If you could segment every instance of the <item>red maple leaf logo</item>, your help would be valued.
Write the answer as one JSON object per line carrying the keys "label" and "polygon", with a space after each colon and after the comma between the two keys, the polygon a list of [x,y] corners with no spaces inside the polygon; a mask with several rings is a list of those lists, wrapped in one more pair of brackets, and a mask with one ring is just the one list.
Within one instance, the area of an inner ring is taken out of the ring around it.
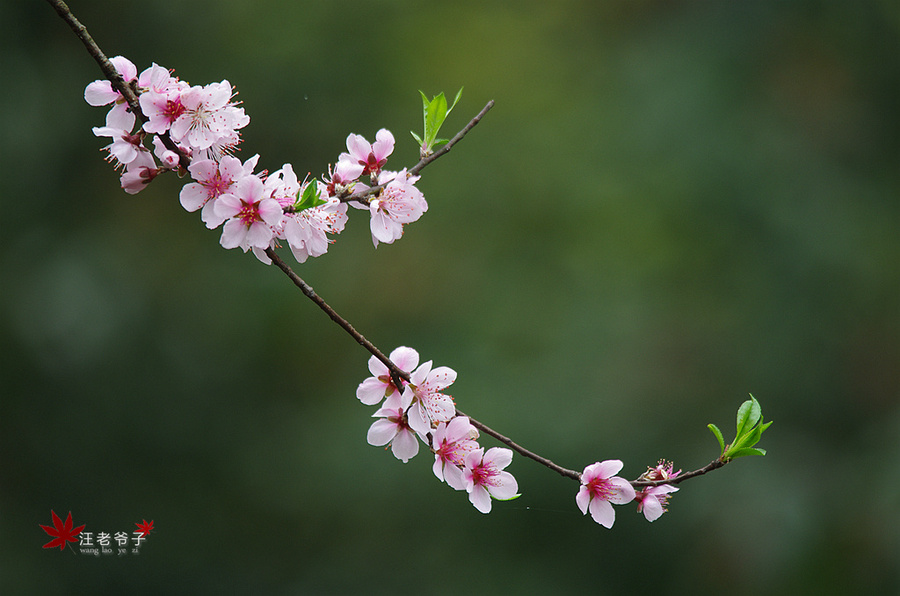
{"label": "red maple leaf logo", "polygon": [[144,518],[142,523],[135,523],[138,528],[137,531],[141,533],[142,536],[146,537],[153,529],[153,519],[148,523]]}
{"label": "red maple leaf logo", "polygon": [[63,551],[68,541],[77,542],[77,537],[86,525],[83,525],[73,528],[72,516],[70,510],[64,524],[52,509],[51,511],[52,519],[54,526],[52,527],[44,525],[40,525],[48,535],[52,536],[55,538],[42,546],[44,549],[58,546]]}

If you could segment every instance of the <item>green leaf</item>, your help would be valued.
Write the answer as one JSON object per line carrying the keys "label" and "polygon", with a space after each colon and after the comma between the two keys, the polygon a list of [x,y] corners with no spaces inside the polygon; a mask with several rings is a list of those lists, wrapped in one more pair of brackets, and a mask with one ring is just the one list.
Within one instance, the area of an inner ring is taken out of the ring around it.
{"label": "green leaf", "polygon": [[327,201],[320,198],[320,194],[317,183],[314,181],[306,185],[299,199],[293,205],[295,213],[303,210],[325,204]]}
{"label": "green leaf", "polygon": [[714,424],[711,423],[707,425],[709,429],[714,435],[718,440],[720,447],[720,456],[724,454],[725,450],[725,444],[723,436],[719,428]]}
{"label": "green leaf", "polygon": [[500,499],[496,497],[491,496],[494,500],[503,501],[509,501],[514,500],[520,497],[522,495],[520,494],[516,494],[506,499]]}
{"label": "green leaf", "polygon": [[425,139],[430,148],[436,138],[439,130],[442,125],[447,113],[447,104],[443,92],[441,92],[431,100],[425,109]]}
{"label": "green leaf", "polygon": [[761,407],[751,394],[751,399],[744,402],[740,407],[737,414],[737,427],[736,438],[739,439],[747,432],[755,426],[761,416]]}
{"label": "green leaf", "polygon": [[423,156],[431,153],[434,145],[449,142],[438,138],[438,134],[447,116],[459,100],[462,92],[461,87],[454,99],[453,104],[448,108],[446,98],[443,91],[430,100],[421,90],[419,91],[423,101],[423,121],[424,127],[423,134],[420,138],[416,133],[412,133],[420,147],[420,151]]}
{"label": "green leaf", "polygon": [[758,455],[758,456],[762,456],[766,455],[766,451],[764,449],[756,448],[747,448],[743,448],[732,452],[730,451],[726,458],[733,459],[738,457]]}
{"label": "green leaf", "polygon": [[460,100],[462,92],[464,87],[461,87],[457,93],[452,104],[449,108],[446,113],[446,115],[450,115],[449,114],[458,102]]}

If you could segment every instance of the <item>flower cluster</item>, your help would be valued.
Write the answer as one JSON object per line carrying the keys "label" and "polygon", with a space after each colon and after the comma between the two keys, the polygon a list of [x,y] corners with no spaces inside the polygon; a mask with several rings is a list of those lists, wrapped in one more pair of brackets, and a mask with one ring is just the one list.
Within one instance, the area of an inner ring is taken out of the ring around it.
{"label": "flower cluster", "polygon": [[[348,222],[348,205],[369,212],[372,243],[391,243],[403,236],[404,226],[419,219],[429,207],[415,184],[420,178],[406,170],[392,171],[384,169],[395,143],[393,133],[381,128],[371,144],[362,135],[350,134],[346,141],[347,149],[321,179],[298,178],[291,163],[272,173],[257,170],[259,154],[243,161],[234,156],[241,141],[240,130],[250,123],[228,80],[194,87],[155,63],[140,74],[130,61],[120,56],[110,60],[130,88],[136,92],[142,118],[140,124],[125,98],[108,80],[93,81],[85,89],[85,101],[94,106],[112,105],[104,126],[93,129],[95,135],[109,138],[108,159],[121,171],[121,186],[134,195],[163,171],[175,171],[192,179],[180,190],[180,204],[189,212],[198,211],[208,229],[222,228],[220,245],[252,252],[263,262],[271,263],[268,250],[286,242],[298,263],[323,254]],[[367,364],[372,375],[357,386],[357,397],[364,405],[379,406],[366,438],[371,445],[389,447],[394,456],[406,464],[425,444],[434,456],[433,472],[438,479],[458,491],[465,490],[478,512],[489,513],[494,499],[507,500],[519,497],[517,481],[507,470],[514,452],[504,447],[482,448],[475,423],[457,411],[453,399],[445,391],[456,379],[457,373],[447,366],[433,367],[431,360],[420,365],[418,351],[400,346],[390,354],[391,367],[374,355]],[[609,529],[616,519],[612,505],[635,501],[647,520],[654,521],[664,513],[671,494],[679,489],[665,482],[678,476],[671,463],[662,462],[639,477],[654,484],[636,491],[630,482],[616,475],[623,467],[621,460],[608,460],[587,466],[579,476],[580,486],[575,500],[578,508]],[[429,102],[424,95],[427,147],[433,146],[439,122],[429,123],[429,115],[441,121],[449,111],[442,94]],[[755,400],[743,406],[750,430],[761,416]],[[718,429],[713,429],[725,454],[725,446]],[[731,457],[750,454],[747,449]],[[153,150],[144,144],[148,137]]]}
{"label": "flower cluster", "polygon": [[[373,243],[391,243],[402,236],[404,225],[418,220],[427,209],[427,202],[415,185],[419,176],[384,169],[388,157],[394,150],[394,137],[387,129],[380,129],[371,145],[362,135],[350,134],[346,141],[347,152],[340,154],[335,165],[322,180],[299,180],[290,163],[270,174],[264,170],[254,174],[259,158],[257,154],[243,162],[233,155],[241,141],[240,132],[250,120],[235,98],[234,89],[227,80],[202,86],[192,86],[156,63],[139,73],[132,62],[120,55],[110,60],[127,85],[136,91],[144,122],[136,126],[136,117],[119,91],[107,80],[92,81],[85,89],[85,100],[92,106],[112,105],[106,119],[106,126],[93,128],[94,135],[111,138],[107,158],[122,170],[120,181],[126,193],[137,194],[161,172],[172,170],[188,174],[192,180],[180,191],[180,202],[187,211],[200,211],[201,219],[210,230],[222,226],[221,246],[252,251],[262,262],[271,263],[265,251],[286,242],[298,263],[325,253],[332,240],[329,236],[342,232],[347,221],[347,204],[369,211]],[[366,175],[371,186],[359,180]],[[149,136],[152,152],[144,143]]]}
{"label": "flower cluster", "polygon": [[[668,509],[666,508],[671,493],[678,491],[679,489],[669,484],[662,484],[651,487],[647,487],[636,493],[635,499],[638,503],[638,512],[642,512],[647,520],[652,522],[660,517]],[[674,479],[681,471],[673,472],[673,466],[672,462],[659,461],[657,466],[653,468],[648,468],[647,472],[641,475],[640,480],[657,481]]]}
{"label": "flower cluster", "polygon": [[408,375],[409,380],[394,379],[389,368],[373,355],[367,365],[372,376],[364,380],[357,389],[357,397],[364,405],[382,405],[372,416],[378,418],[368,430],[367,441],[374,446],[390,446],[393,455],[405,463],[418,453],[420,440],[435,456],[433,471],[436,477],[456,490],[466,490],[474,507],[484,514],[491,511],[492,499],[507,500],[518,497],[516,479],[504,469],[511,463],[513,454],[510,449],[495,447],[486,450],[478,444],[479,433],[468,418],[457,414],[452,397],[442,392],[456,380],[456,372],[448,367],[433,367],[431,360],[420,365],[418,351],[407,347],[399,347],[391,353],[389,359],[397,368]]}

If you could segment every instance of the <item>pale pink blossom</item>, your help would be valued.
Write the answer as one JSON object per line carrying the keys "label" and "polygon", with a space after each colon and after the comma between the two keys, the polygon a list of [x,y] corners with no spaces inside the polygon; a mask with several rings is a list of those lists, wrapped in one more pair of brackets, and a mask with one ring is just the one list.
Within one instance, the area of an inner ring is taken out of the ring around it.
{"label": "pale pink blossom", "polygon": [[[84,95],[86,102],[92,106],[100,106],[107,105],[122,99],[121,94],[114,88],[109,80],[104,79],[102,80],[96,80],[87,85]],[[127,83],[135,79],[137,75],[137,71],[135,65],[129,60],[122,56],[117,56],[110,59],[110,61],[124,80]]]}
{"label": "pale pink blossom", "polygon": [[[245,124],[243,118],[239,118],[234,111],[230,110],[233,91],[231,85],[226,79],[219,83],[212,83],[202,87],[195,85],[180,95],[180,101],[183,109],[177,118],[171,124],[170,133],[174,140],[185,143],[200,150],[207,149],[219,139],[230,134],[237,128]],[[243,110],[239,112],[243,117]]]}
{"label": "pale pink blossom", "polygon": [[443,366],[432,369],[432,361],[428,361],[417,368],[410,376],[410,381],[404,391],[413,394],[412,406],[409,412],[409,422],[411,427],[423,436],[430,432],[441,422],[450,421],[455,415],[456,410],[452,397],[441,392],[456,380],[457,374],[453,369]]}
{"label": "pale pink blossom", "polygon": [[125,165],[125,170],[120,177],[120,183],[124,191],[129,194],[136,194],[142,190],[163,170],[157,166],[152,154],[148,150],[144,149],[139,151],[135,159]]}
{"label": "pale pink blossom", "polygon": [[346,144],[349,152],[340,154],[339,160],[358,165],[362,167],[361,175],[369,175],[376,178],[383,167],[394,148],[395,141],[391,132],[386,129],[380,129],[376,134],[376,142],[371,144],[361,135],[349,134]]}
{"label": "pale pink blossom", "polygon": [[414,432],[410,429],[405,413],[409,406],[410,396],[400,394],[396,392],[386,399],[382,407],[372,415],[381,419],[372,424],[367,434],[367,442],[374,446],[381,446],[390,443],[393,455],[405,463],[416,455],[419,448],[419,442]]}
{"label": "pale pink blossom", "polygon": [[673,463],[661,459],[656,466],[648,469],[645,473],[640,476],[640,480],[648,480],[653,481],[674,479],[676,477],[681,473],[681,468],[678,472],[673,472],[674,467]]}
{"label": "pale pink blossom", "polygon": [[638,512],[642,512],[647,520],[651,522],[657,519],[666,511],[670,493],[678,491],[678,488],[668,484],[664,484],[656,486],[649,487],[637,492],[635,498],[638,502]]}
{"label": "pale pink blossom", "polygon": [[619,460],[608,460],[587,466],[581,476],[581,486],[576,497],[576,503],[584,515],[589,509],[593,520],[607,528],[612,528],[616,514],[611,504],[624,504],[634,500],[635,492],[629,481],[614,475],[622,469],[623,463]]}
{"label": "pale pink blossom", "polygon": [[[180,155],[174,151],[165,146],[160,136],[152,135],[152,143],[154,147],[154,153],[163,165],[165,167],[172,170],[178,169],[180,165]],[[181,149],[189,155],[189,151],[182,147]]]}
{"label": "pale pink blossom", "polygon": [[370,226],[373,242],[376,248],[379,242],[391,243],[403,236],[403,224],[411,223],[419,219],[428,207],[423,195],[413,184],[418,180],[418,176],[409,176],[405,169],[393,175],[378,197],[369,202],[370,218]]}
{"label": "pale pink blossom", "polygon": [[[638,502],[638,512],[642,512],[647,520],[652,522],[660,517],[666,510],[670,494],[680,489],[668,484],[663,484],[645,488],[637,492],[635,498]],[[647,472],[641,475],[639,479],[654,481],[675,479],[682,471],[673,472],[673,463],[660,460],[655,468],[648,468]]]}
{"label": "pale pink blossom", "polygon": [[259,155],[255,155],[242,163],[238,158],[231,156],[225,156],[218,163],[212,160],[194,159],[188,168],[188,170],[195,182],[188,183],[182,189],[179,196],[181,204],[187,211],[192,212],[202,208],[201,218],[210,230],[224,223],[225,217],[215,213],[215,202],[221,195],[231,192],[238,180],[251,175],[259,159]]}
{"label": "pale pink blossom", "polygon": [[[109,80],[95,80],[85,88],[84,98],[89,105],[100,106],[114,104],[107,116],[107,126],[116,129],[123,129],[130,133],[134,126],[135,118],[134,114],[128,110],[128,106],[121,94],[114,88]],[[129,60],[121,56],[117,56],[110,59],[110,61],[122,77],[126,84],[134,80],[137,74],[135,65]]]}
{"label": "pale pink blossom", "polygon": [[[328,197],[324,182],[312,181],[300,184],[291,164],[285,164],[281,169],[269,175],[265,182],[267,195],[278,201],[285,211],[277,237],[286,239],[293,254],[299,263],[303,263],[310,257],[320,256],[326,252],[329,244],[333,242],[326,235],[341,233],[347,221],[347,206],[334,197]],[[315,184],[314,188],[323,204],[304,207],[298,210],[297,204],[303,194],[309,188],[309,184]]]}
{"label": "pale pink blossom", "polygon": [[190,87],[188,84],[180,81],[167,69],[155,63],[140,73],[138,77],[138,85],[143,94],[147,92],[165,94],[179,89],[183,91]]}
{"label": "pale pink blossom", "polygon": [[[375,405],[385,398],[399,392],[394,384],[387,366],[374,356],[368,359],[368,368],[372,375],[366,379],[358,386],[356,394],[358,399],[365,405]],[[405,372],[410,372],[418,366],[419,360],[419,354],[415,349],[401,346],[391,352],[389,360],[401,370]],[[405,387],[407,382],[401,381]]]}
{"label": "pale pink blossom", "polygon": [[361,183],[357,189],[357,181],[363,170],[363,166],[347,161],[341,161],[340,159],[333,169],[329,165],[329,173],[327,178],[323,178],[326,185],[326,190],[329,196],[339,196],[357,190],[364,190],[369,187]]}
{"label": "pale pink blossom", "polygon": [[[184,88],[176,87],[166,92],[160,92],[149,90],[141,94],[139,98],[141,109],[148,119],[143,125],[143,129],[147,132],[155,134],[161,134],[167,132],[174,123],[184,115],[186,109],[182,102],[182,95]],[[181,137],[173,138],[177,142],[181,142]]]}
{"label": "pale pink blossom", "polygon": [[491,499],[508,500],[517,496],[518,485],[516,480],[510,473],[503,471],[512,461],[513,453],[510,449],[495,447],[485,452],[483,448],[476,449],[465,457],[463,475],[467,492],[470,500],[477,510],[483,513],[489,513],[492,505]]}
{"label": "pale pink blossom", "polygon": [[330,197],[325,204],[320,205],[284,215],[283,226],[284,235],[289,244],[292,254],[299,263],[304,263],[308,257],[315,257],[320,256],[326,252],[329,244],[334,241],[325,235],[332,234],[342,231],[347,220],[347,205],[334,197]]}
{"label": "pale pink blossom", "polygon": [[263,182],[256,176],[250,175],[240,179],[231,191],[218,197],[215,204],[215,214],[227,220],[224,225],[220,243],[225,248],[241,247],[245,252],[253,247],[263,249],[268,247],[275,233],[275,227],[280,221],[283,214],[281,207],[276,200],[264,196]]}
{"label": "pale pink blossom", "polygon": [[124,165],[132,162],[137,156],[139,151],[147,149],[142,144],[142,139],[140,135],[133,135],[127,130],[107,126],[105,127],[93,127],[92,130],[95,135],[99,137],[108,137],[112,139],[112,143],[103,148],[109,151],[109,159]]}
{"label": "pale pink blossom", "polygon": [[457,490],[466,490],[466,483],[462,471],[466,456],[479,448],[477,441],[479,434],[477,430],[471,423],[468,417],[462,416],[456,416],[449,422],[443,422],[439,424],[432,434],[432,449],[435,455],[433,470],[435,476]]}

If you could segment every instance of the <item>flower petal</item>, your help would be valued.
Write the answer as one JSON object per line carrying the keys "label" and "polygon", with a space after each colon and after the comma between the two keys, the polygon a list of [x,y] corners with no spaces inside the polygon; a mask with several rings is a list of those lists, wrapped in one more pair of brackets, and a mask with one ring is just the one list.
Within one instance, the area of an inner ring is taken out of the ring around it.
{"label": "flower petal", "polygon": [[484,487],[479,485],[480,486],[474,486],[469,495],[469,500],[479,512],[487,514],[491,511],[491,498],[488,492]]}
{"label": "flower petal", "polygon": [[609,529],[613,526],[615,516],[615,512],[611,504],[604,500],[595,498],[591,502],[589,508],[593,519],[599,524]]}

